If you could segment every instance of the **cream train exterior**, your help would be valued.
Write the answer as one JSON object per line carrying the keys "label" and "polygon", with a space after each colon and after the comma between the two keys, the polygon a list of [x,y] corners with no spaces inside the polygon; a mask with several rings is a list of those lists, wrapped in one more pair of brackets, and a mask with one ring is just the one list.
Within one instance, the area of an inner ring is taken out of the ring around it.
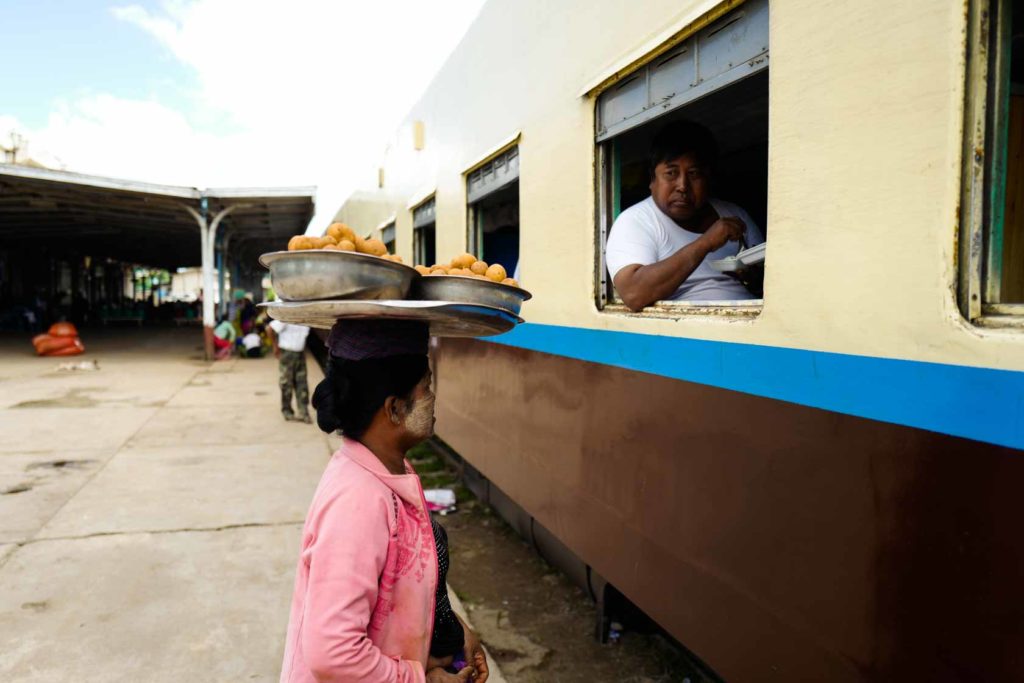
{"label": "cream train exterior", "polygon": [[398,254],[413,261],[413,209],[432,197],[436,205],[436,251],[443,260],[468,248],[467,174],[507,149],[517,149],[520,277],[535,297],[522,309],[528,325],[491,341],[443,341],[437,354],[439,434],[598,573],[650,614],[727,680],[954,680],[966,671],[991,680],[1024,677],[1024,663],[1010,654],[1024,650],[1024,593],[1006,569],[1024,562],[1024,539],[1012,529],[1023,512],[1024,328],[980,326],[964,319],[958,299],[966,134],[972,6],[945,2],[771,2],[769,28],[766,223],[769,243],[763,306],[684,308],[658,307],[638,315],[600,301],[600,227],[607,218],[603,148],[594,142],[600,97],[686,38],[745,8],[743,3],[491,0],[390,142],[379,168],[366,169],[366,187],[342,206],[337,218],[360,228],[396,224]]}

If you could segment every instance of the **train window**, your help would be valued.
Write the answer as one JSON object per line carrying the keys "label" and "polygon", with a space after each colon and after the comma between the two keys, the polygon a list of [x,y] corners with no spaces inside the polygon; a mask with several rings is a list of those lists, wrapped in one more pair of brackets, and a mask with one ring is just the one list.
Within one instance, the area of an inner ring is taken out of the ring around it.
{"label": "train window", "polygon": [[961,266],[960,281],[961,307],[966,317],[983,325],[1020,325],[1024,320],[1024,3],[1019,0],[983,0],[972,4],[970,18],[970,49],[966,135],[964,152],[965,178],[962,227],[966,233],[961,241]]}
{"label": "train window", "polygon": [[467,177],[467,199],[469,206],[469,232],[468,239],[469,251],[485,262],[502,264],[511,276],[519,270],[519,160],[518,147],[513,147],[469,173]]}
{"label": "train window", "polygon": [[[621,313],[628,308],[613,284],[609,267],[617,269],[630,262],[620,247],[624,240],[610,240],[617,226],[633,238],[638,222],[631,217],[644,215],[655,224],[673,220],[657,206],[651,190],[650,149],[661,131],[679,130],[690,121],[690,128],[709,133],[718,147],[717,161],[707,174],[708,200],[720,217],[735,215],[752,224],[745,235],[751,247],[767,238],[768,118],[768,0],[751,0],[684,40],[604,90],[597,100],[598,219],[599,245],[597,301],[600,308]],[[729,254],[713,252],[669,298],[649,304],[644,313],[655,314],[666,309],[676,314],[682,306],[696,312],[727,307],[756,314],[762,302],[763,265],[748,268],[741,279],[712,269],[709,263]],[[683,247],[686,240],[657,249],[656,260],[663,260]],[[741,248],[733,241],[723,249],[734,254]],[[633,206],[629,216],[617,223],[621,214]],[[687,237],[698,233],[678,228]]]}
{"label": "train window", "polygon": [[391,221],[381,229],[381,240],[390,253],[395,253],[396,239],[396,225],[394,221]]}
{"label": "train window", "polygon": [[432,197],[413,208],[413,241],[414,263],[430,266],[436,262],[436,199]]}

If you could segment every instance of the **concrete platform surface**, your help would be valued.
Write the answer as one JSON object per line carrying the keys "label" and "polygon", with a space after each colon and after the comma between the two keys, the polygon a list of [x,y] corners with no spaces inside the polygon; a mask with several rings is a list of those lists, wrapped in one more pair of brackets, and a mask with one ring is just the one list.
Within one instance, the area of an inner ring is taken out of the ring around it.
{"label": "concrete platform surface", "polygon": [[[0,337],[0,680],[5,683],[143,681],[274,681],[278,679],[302,522],[318,479],[337,442],[311,425],[283,421],[280,412],[276,361],[272,358],[206,362],[201,359],[201,337],[196,329],[153,330],[132,328],[83,334],[88,354],[70,360],[97,360],[99,370],[63,371],[57,368],[70,359],[36,359],[26,338]],[[313,359],[308,359],[311,390],[322,377]],[[503,681],[495,663],[491,683]]]}

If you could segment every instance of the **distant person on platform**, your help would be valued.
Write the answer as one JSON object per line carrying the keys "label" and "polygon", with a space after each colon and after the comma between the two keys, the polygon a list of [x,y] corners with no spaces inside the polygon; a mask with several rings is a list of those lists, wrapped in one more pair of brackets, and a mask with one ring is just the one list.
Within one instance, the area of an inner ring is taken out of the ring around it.
{"label": "distant person on platform", "polygon": [[[279,359],[279,383],[281,391],[282,411],[284,418],[289,421],[299,421],[311,424],[309,412],[309,395],[306,366],[304,353],[309,327],[290,324],[275,320],[270,323],[271,339],[275,357]],[[294,391],[296,401],[297,411],[292,411],[292,395]]]}
{"label": "distant person on platform", "polygon": [[717,160],[717,144],[709,130],[694,122],[680,121],[664,127],[652,142],[649,163],[651,196],[622,212],[612,226],[606,248],[606,262],[616,290],[630,310],[638,311],[660,300],[703,301],[743,300],[758,298],[736,278],[713,269],[707,262],[737,255],[742,243],[749,247],[765,242],[764,234],[745,211],[738,206],[712,197],[713,170]]}
{"label": "distant person on platform", "polygon": [[236,336],[236,330],[226,316],[223,316],[213,332],[213,336],[214,345],[216,350],[215,357],[218,360],[230,357]]}
{"label": "distant person on platform", "polygon": [[261,335],[262,331],[261,326],[257,325],[250,332],[242,337],[241,342],[244,349],[245,357],[252,358],[260,358],[263,354],[263,339]]}

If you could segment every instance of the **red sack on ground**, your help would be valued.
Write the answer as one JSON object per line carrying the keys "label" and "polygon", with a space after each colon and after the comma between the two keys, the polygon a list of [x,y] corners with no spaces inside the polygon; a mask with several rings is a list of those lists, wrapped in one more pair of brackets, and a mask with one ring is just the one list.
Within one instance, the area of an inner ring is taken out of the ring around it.
{"label": "red sack on ground", "polygon": [[61,337],[51,336],[36,345],[36,352],[40,355],[50,355],[54,352],[69,348],[75,347],[76,344],[81,345],[77,337]]}
{"label": "red sack on ground", "polygon": [[41,341],[50,337],[50,335],[46,333],[36,335],[36,336],[32,338],[32,342],[33,346],[37,346]]}
{"label": "red sack on ground", "polygon": [[75,344],[71,346],[46,354],[46,357],[66,356],[77,355],[84,352],[84,346],[77,337],[74,340]]}
{"label": "red sack on ground", "polygon": [[77,337],[78,333],[76,327],[71,322],[60,322],[52,324],[48,331],[49,334],[56,337]]}

